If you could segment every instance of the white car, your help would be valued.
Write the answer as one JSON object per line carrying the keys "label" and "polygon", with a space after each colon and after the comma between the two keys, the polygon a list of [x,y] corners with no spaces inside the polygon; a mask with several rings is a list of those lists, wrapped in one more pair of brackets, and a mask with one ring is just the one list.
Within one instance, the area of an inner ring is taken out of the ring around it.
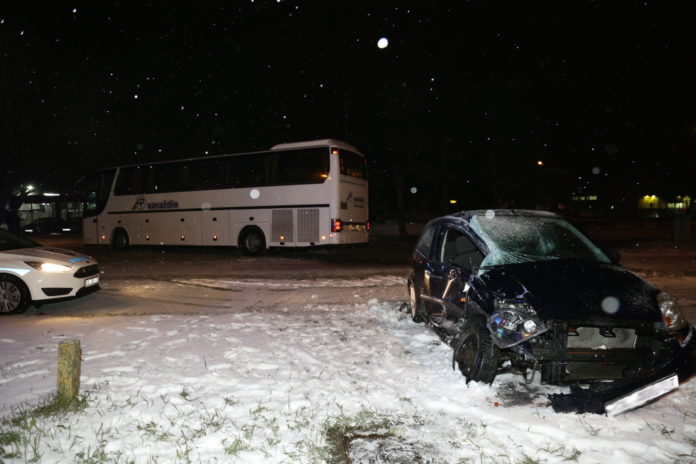
{"label": "white car", "polygon": [[5,230],[0,229],[0,313],[19,313],[24,311],[32,304],[39,304],[53,300],[78,297],[99,289],[99,277],[100,271],[97,261],[91,257],[73,251],[43,246],[31,240],[14,235]]}

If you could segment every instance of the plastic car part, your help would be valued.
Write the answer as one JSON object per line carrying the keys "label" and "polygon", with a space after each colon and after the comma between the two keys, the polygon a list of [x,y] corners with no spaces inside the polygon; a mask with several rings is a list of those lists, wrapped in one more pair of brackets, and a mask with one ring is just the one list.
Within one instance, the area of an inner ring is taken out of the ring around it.
{"label": "plastic car part", "polygon": [[589,388],[584,389],[577,385],[571,386],[570,393],[548,395],[551,405],[555,412],[572,413],[619,414],[641,406],[676,388],[675,382],[684,382],[696,373],[696,355],[693,350],[696,341],[688,346],[692,349],[676,352],[672,361],[654,370],[648,375],[641,378],[622,379],[612,382],[591,384]]}
{"label": "plastic car part", "polygon": [[500,352],[498,348],[494,343],[487,329],[481,321],[477,320],[472,320],[465,327],[454,343],[453,362],[457,363],[460,370],[465,377],[467,382],[474,381],[488,383],[492,383],[496,375],[500,356]]}
{"label": "plastic car part", "polygon": [[568,394],[555,394],[549,395],[551,405],[555,412],[570,413],[587,413],[617,415],[644,405],[677,388],[678,388],[678,373],[663,370],[659,370],[652,375],[643,379],[632,379],[628,381],[617,381],[607,384],[594,384],[587,388],[583,388],[578,385],[572,385]]}

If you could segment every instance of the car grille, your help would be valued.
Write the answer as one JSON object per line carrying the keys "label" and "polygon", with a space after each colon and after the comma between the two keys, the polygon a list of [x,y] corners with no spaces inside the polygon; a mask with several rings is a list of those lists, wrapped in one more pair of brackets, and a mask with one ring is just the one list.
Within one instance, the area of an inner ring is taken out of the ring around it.
{"label": "car grille", "polygon": [[61,296],[69,294],[72,289],[70,288],[42,288],[42,290],[46,296]]}
{"label": "car grille", "polygon": [[656,365],[660,365],[671,356],[669,344],[655,332],[653,321],[632,321],[596,320],[590,321],[548,321],[549,331],[530,341],[536,357],[542,361],[542,381],[552,384],[640,377]]}
{"label": "car grille", "polygon": [[74,277],[81,278],[91,276],[99,273],[99,267],[96,263],[92,265],[86,266],[79,269],[74,273]]}

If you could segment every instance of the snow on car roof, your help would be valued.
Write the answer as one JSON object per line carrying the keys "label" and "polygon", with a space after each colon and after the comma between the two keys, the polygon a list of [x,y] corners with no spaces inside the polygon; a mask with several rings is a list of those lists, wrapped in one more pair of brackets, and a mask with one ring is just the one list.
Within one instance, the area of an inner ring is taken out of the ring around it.
{"label": "snow on car roof", "polygon": [[276,150],[296,148],[303,148],[325,146],[334,146],[356,152],[361,153],[355,147],[345,142],[339,140],[333,139],[319,139],[317,140],[305,141],[286,143],[277,144],[271,147],[271,150]]}
{"label": "snow on car roof", "polygon": [[517,209],[488,209],[486,210],[471,210],[455,213],[451,215],[458,218],[469,219],[474,216],[485,216],[490,218],[497,216],[531,216],[542,217],[561,218],[563,217],[553,212],[537,210]]}

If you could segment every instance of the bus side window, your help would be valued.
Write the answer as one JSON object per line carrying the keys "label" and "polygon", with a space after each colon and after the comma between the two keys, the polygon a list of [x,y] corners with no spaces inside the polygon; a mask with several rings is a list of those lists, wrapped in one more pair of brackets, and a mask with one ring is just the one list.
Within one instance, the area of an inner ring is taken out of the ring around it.
{"label": "bus side window", "polygon": [[222,187],[222,171],[219,159],[211,159],[207,160],[202,160],[190,163],[190,165],[188,181],[183,183],[191,190],[207,190],[218,189]]}
{"label": "bus side window", "polygon": [[328,169],[329,155],[325,149],[308,149],[306,150],[296,151],[284,153],[279,153],[278,176],[276,179],[277,185],[288,185],[299,184],[320,183],[324,182],[328,176]]}
{"label": "bus side window", "polygon": [[184,163],[166,163],[154,165],[154,169],[152,175],[148,176],[147,182],[148,188],[145,190],[149,193],[163,193],[181,190],[184,185],[183,181],[182,170]]}
{"label": "bus side window", "polygon": [[135,166],[131,167],[121,168],[119,174],[116,186],[115,193],[117,195],[140,194],[144,193],[143,177],[143,170],[150,167],[146,167]]}
{"label": "bus side window", "polygon": [[367,179],[365,165],[363,158],[354,153],[341,149],[339,153],[339,162],[341,174],[363,179]]}
{"label": "bus side window", "polygon": [[223,171],[225,175],[224,178],[224,186],[227,188],[238,188],[252,186],[252,158],[245,156],[236,156],[225,159]]}

